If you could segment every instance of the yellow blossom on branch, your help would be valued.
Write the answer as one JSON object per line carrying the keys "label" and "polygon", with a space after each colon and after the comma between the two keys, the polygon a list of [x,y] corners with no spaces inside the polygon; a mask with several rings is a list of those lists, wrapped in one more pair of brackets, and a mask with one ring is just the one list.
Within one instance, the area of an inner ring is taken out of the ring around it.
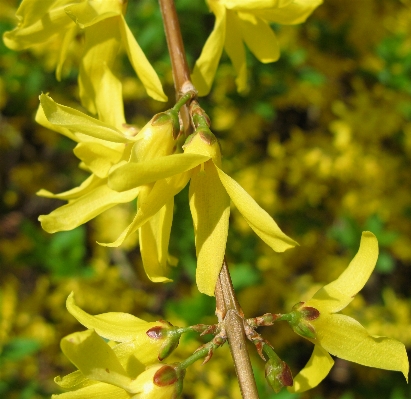
{"label": "yellow blossom on branch", "polygon": [[230,198],[256,234],[277,252],[282,252],[296,245],[296,242],[283,233],[276,223],[251,197],[241,186],[221,170],[221,155],[219,145],[216,138],[208,129],[199,129],[185,141],[184,154],[175,154],[150,160],[143,163],[130,162],[118,167],[110,173],[108,185],[114,190],[126,192],[136,187],[155,182],[153,187],[145,202],[141,204],[135,218],[115,242],[105,245],[118,246],[131,234],[143,225],[190,182],[189,197],[194,226],[197,257],[196,279],[198,288],[201,292],[211,296],[214,295],[215,285],[222,265],[227,239],[230,208]]}
{"label": "yellow blossom on branch", "polygon": [[[369,335],[363,326],[354,319],[345,315],[337,313],[347,306],[364,286],[374,269],[378,256],[378,243],[376,237],[370,232],[363,232],[359,250],[347,269],[334,281],[320,289],[311,299],[304,303],[300,304],[296,312],[306,313],[308,319],[300,319],[294,330],[315,344],[314,350],[306,366],[294,379],[294,386],[287,389],[293,392],[301,392],[313,388],[321,382],[329,372],[334,363],[329,353],[340,358],[366,366],[390,370],[401,371],[408,381],[409,363],[404,345],[399,341],[385,337]],[[309,317],[317,310],[315,317]],[[311,332],[304,335],[304,330]],[[316,337],[311,338],[311,333]]]}
{"label": "yellow blossom on branch", "polygon": [[109,105],[113,108],[121,105],[121,84],[118,78],[113,73],[115,59],[121,47],[124,48],[133,67],[148,93],[153,98],[160,101],[167,101],[160,80],[135,39],[126,22],[123,15],[126,9],[126,1],[112,0],[97,1],[85,0],[78,1],[68,0],[49,1],[35,0],[23,0],[16,13],[19,24],[14,30],[5,33],[3,37],[5,43],[10,49],[21,50],[45,43],[52,37],[58,37],[61,42],[60,52],[57,68],[57,77],[60,78],[62,66],[66,58],[69,47],[79,32],[84,32],[84,48],[80,66],[79,83],[80,95],[83,105],[93,114],[98,113],[101,119],[102,110]]}
{"label": "yellow blossom on branch", "polygon": [[201,96],[207,95],[210,91],[223,49],[224,49],[231,60],[237,75],[236,81],[239,92],[246,91],[248,86],[247,81],[247,74],[246,55],[244,42],[260,62],[267,63],[277,61],[280,55],[279,45],[275,34],[269,23],[290,24],[302,23],[323,0],[208,0],[207,2],[211,11],[215,14],[216,19],[214,29],[204,46],[201,54],[195,65],[192,77],[193,82]]}
{"label": "yellow blossom on branch", "polygon": [[[173,153],[175,144],[173,119],[166,113],[159,114],[144,126],[137,135],[135,129],[125,126],[113,126],[73,109],[56,103],[46,95],[40,95],[41,106],[36,119],[43,125],[69,137],[78,143],[74,150],[75,155],[81,160],[81,167],[92,173],[80,186],[60,194],[53,194],[45,190],[40,190],[37,195],[66,200],[67,204],[60,207],[47,215],[41,215],[39,219],[44,230],[51,233],[73,229],[97,216],[106,210],[118,204],[133,201],[139,196],[141,203],[151,190],[151,185],[120,192],[111,189],[107,184],[109,171],[115,166],[127,161],[138,162]],[[173,210],[173,199],[169,200],[140,231],[140,247],[142,254],[144,264],[150,263],[150,269],[146,269],[148,276],[154,281],[160,282],[169,280],[165,277],[168,258],[168,246]]]}

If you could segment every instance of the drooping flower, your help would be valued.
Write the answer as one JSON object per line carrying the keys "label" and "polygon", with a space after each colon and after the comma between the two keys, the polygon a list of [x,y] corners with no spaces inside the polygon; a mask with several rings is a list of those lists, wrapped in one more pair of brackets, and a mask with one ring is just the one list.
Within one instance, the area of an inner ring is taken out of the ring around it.
{"label": "drooping flower", "polygon": [[128,162],[110,173],[108,185],[113,189],[126,192],[136,187],[150,183],[155,183],[145,202],[140,207],[133,221],[114,243],[104,245],[118,246],[131,234],[143,225],[179,192],[183,189],[190,180],[189,201],[194,224],[197,258],[196,282],[200,292],[213,296],[215,286],[222,264],[226,245],[230,207],[230,198],[256,234],[277,252],[283,252],[297,243],[284,234],[273,219],[253,200],[241,186],[221,170],[221,154],[217,140],[208,128],[201,128],[186,140],[183,154],[175,154],[150,160],[143,163]]}
{"label": "drooping flower", "polygon": [[83,104],[92,114],[99,114],[100,119],[109,123],[114,123],[109,120],[104,120],[101,114],[110,115],[105,111],[108,107],[112,109],[121,106],[121,83],[113,72],[115,59],[121,47],[125,49],[132,65],[150,96],[159,101],[167,101],[158,76],[142,51],[125,21],[123,14],[125,11],[127,2],[120,0],[106,0],[102,1],[82,0],[78,1],[72,0],[45,1],[39,0],[23,0],[16,13],[19,24],[14,30],[5,33],[3,37],[5,44],[10,48],[16,50],[23,50],[37,45],[46,43],[49,39],[58,37],[61,43],[56,72],[60,79],[62,66],[66,58],[69,47],[79,32],[84,32],[84,50],[81,59],[79,79],[80,96]]}
{"label": "drooping flower", "polygon": [[[334,281],[320,289],[311,299],[304,303],[299,304],[298,308],[307,315],[305,325],[310,327],[310,331],[314,333],[315,338],[310,334],[305,334],[303,329],[293,329],[315,344],[314,350],[306,366],[294,379],[294,386],[287,389],[293,392],[302,392],[316,386],[326,377],[334,363],[329,353],[340,358],[366,366],[397,371],[401,371],[408,381],[409,363],[404,345],[398,341],[385,337],[369,335],[363,326],[354,319],[345,315],[338,313],[348,305],[363,287],[369,278],[375,266],[378,256],[378,243],[376,237],[370,232],[363,232],[359,250],[347,269]],[[315,318],[311,316],[314,308],[318,311]],[[301,318],[297,323],[301,325]]]}
{"label": "drooping flower", "polygon": [[[151,189],[150,185],[135,188],[122,192],[112,190],[107,184],[109,169],[126,161],[140,162],[173,152],[175,144],[173,119],[168,113],[159,114],[149,122],[136,135],[136,130],[114,126],[98,120],[76,110],[56,103],[46,95],[40,95],[41,106],[36,120],[43,125],[69,137],[78,143],[74,150],[75,155],[82,161],[81,166],[92,174],[78,187],[60,194],[54,194],[42,189],[37,195],[65,200],[69,202],[47,215],[41,215],[39,219],[44,230],[51,233],[73,229],[97,216],[106,210],[118,204],[133,201],[139,196],[140,200],[144,201]],[[140,231],[140,247],[143,259],[149,258],[150,267],[146,272],[153,281],[167,281],[166,272],[168,257],[168,246],[173,208],[172,198]]]}
{"label": "drooping flower", "polygon": [[193,82],[201,96],[207,95],[210,91],[223,49],[224,49],[231,60],[237,75],[236,80],[238,91],[243,93],[247,88],[247,75],[246,54],[243,42],[261,62],[268,63],[276,61],[280,57],[279,45],[275,34],[271,28],[269,23],[290,24],[302,23],[323,0],[207,0],[210,9],[215,15],[216,19],[214,29],[204,46],[203,50],[195,65],[192,77]]}
{"label": "drooping flower", "polygon": [[[170,325],[163,321],[149,323],[129,314],[113,312],[93,316],[88,314],[75,304],[73,294],[67,298],[67,309],[79,322],[88,328],[88,330],[71,334],[61,340],[61,347],[63,352],[78,370],[64,377],[56,377],[55,382],[62,388],[71,391],[58,395],[53,395],[53,398],[66,399],[87,399],[91,397],[100,397],[122,399],[170,399],[176,397],[181,390],[184,372],[171,365],[158,364],[158,355],[167,334],[154,338],[146,332],[155,329],[168,329]],[[109,339],[107,343],[103,338]]]}

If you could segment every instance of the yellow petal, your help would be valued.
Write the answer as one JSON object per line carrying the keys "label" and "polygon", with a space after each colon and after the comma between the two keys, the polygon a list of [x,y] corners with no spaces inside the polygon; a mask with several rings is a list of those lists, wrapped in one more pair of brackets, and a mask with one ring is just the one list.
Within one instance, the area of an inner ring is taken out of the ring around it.
{"label": "yellow petal", "polygon": [[235,69],[237,75],[236,82],[239,93],[244,92],[248,89],[246,57],[240,23],[239,19],[235,11],[228,10],[226,11],[227,27],[224,48],[228,55]]}
{"label": "yellow petal", "polygon": [[[116,84],[108,88],[101,87],[103,83],[110,82],[110,76],[103,79],[104,75],[112,68],[116,57],[120,48],[121,39],[119,29],[119,17],[105,19],[85,29],[85,37],[84,52],[81,59],[79,75],[79,85],[80,97],[83,105],[93,114],[98,113],[100,118],[103,122],[112,123],[110,116],[107,112],[107,105],[103,105],[105,100],[110,105],[114,104],[114,99],[109,98],[109,88],[118,88]],[[114,108],[122,107],[123,104],[122,101]],[[119,99],[117,91],[115,99]],[[107,97],[101,98],[106,93]],[[102,105],[102,110],[97,107]]]}
{"label": "yellow petal", "polygon": [[268,23],[250,13],[244,13],[238,12],[238,14],[242,36],[248,47],[258,60],[264,63],[268,63],[277,61],[280,55],[279,45],[275,34],[268,24]]}
{"label": "yellow petal", "polygon": [[101,178],[107,177],[109,171],[111,167],[121,159],[122,153],[111,148],[97,143],[79,143],[73,150],[74,154],[81,160],[83,161],[89,170],[97,176]]}
{"label": "yellow petal", "polygon": [[72,390],[79,389],[83,387],[91,385],[97,383],[86,378],[82,372],[78,370],[63,377],[58,376],[54,380],[54,382],[60,386],[62,388],[67,390],[71,389]]}
{"label": "yellow petal", "polygon": [[252,11],[264,9],[277,8],[281,8],[286,6],[295,0],[244,0],[240,1],[236,0],[219,0],[226,8],[234,10],[238,10],[243,11],[243,10]]}
{"label": "yellow petal", "polygon": [[121,245],[126,238],[133,233],[151,218],[178,193],[183,189],[190,179],[190,174],[186,172],[167,179],[163,179],[156,182],[153,187],[145,202],[139,205],[138,211],[133,221],[121,234],[117,240],[112,243],[100,243],[100,245],[114,247]]}
{"label": "yellow petal", "polygon": [[59,231],[71,230],[80,225],[85,223],[106,210],[120,203],[129,202],[137,197],[138,189],[131,190],[120,193],[109,189],[106,185],[102,184],[79,198],[74,200],[50,213],[49,215],[41,215],[38,220],[40,221],[43,229],[49,233],[53,233]]}
{"label": "yellow petal", "polygon": [[119,191],[123,191],[166,178],[185,172],[206,161],[211,158],[203,155],[193,154],[173,154],[167,156],[155,158],[138,163],[130,162],[116,168],[109,175],[109,181],[108,185],[114,190]]}
{"label": "yellow petal", "polygon": [[130,394],[123,389],[110,384],[102,383],[98,383],[82,388],[81,389],[57,395],[52,395],[52,399],[111,399],[130,399]]}
{"label": "yellow petal", "polygon": [[48,191],[43,189],[39,190],[36,194],[39,196],[64,200],[69,200],[77,198],[89,192],[98,186],[102,184],[102,180],[94,175],[91,175],[79,186],[65,192],[57,194],[54,194]]}
{"label": "yellow petal", "polygon": [[334,362],[331,356],[319,345],[315,345],[313,352],[309,360],[305,366],[293,379],[293,386],[287,388],[289,392],[302,392],[306,391],[315,387],[326,377],[333,366]]}
{"label": "yellow petal", "polygon": [[46,42],[54,35],[65,32],[65,30],[69,29],[73,22],[66,14],[64,10],[64,6],[54,7],[50,9],[50,2],[33,2],[33,0],[25,0],[21,5],[17,11],[16,15],[19,20],[19,24],[17,28],[4,34],[3,39],[6,46],[14,50],[22,50],[30,47],[34,45]]}
{"label": "yellow petal", "polygon": [[[104,20],[108,18],[115,17],[121,15],[122,10],[121,7],[121,2],[115,2],[107,0],[103,2],[84,2],[76,4],[72,4],[66,7],[65,6],[65,11],[70,18],[82,29],[87,28]],[[112,6],[117,4],[117,8]],[[96,9],[93,5],[98,7]]]}
{"label": "yellow petal", "polygon": [[190,198],[190,207],[193,219],[196,245],[197,261],[196,280],[199,291],[208,295],[214,296],[216,282],[222,265],[225,252],[228,230],[228,223],[230,211],[230,202],[226,191],[220,181],[216,168],[211,160],[204,164],[204,170],[196,169],[191,179],[189,194]]}
{"label": "yellow petal", "polygon": [[95,330],[97,334],[108,339],[119,342],[126,342],[134,340],[137,338],[146,339],[146,342],[149,342],[149,337],[144,333],[152,327],[162,324],[158,322],[154,323],[149,323],[130,314],[117,312],[113,312],[105,313],[93,316],[89,314],[76,305],[73,293],[71,293],[67,299],[66,304],[68,311],[83,325],[87,328]]}
{"label": "yellow petal", "polygon": [[234,204],[246,220],[249,225],[262,240],[268,244],[271,248],[277,252],[282,252],[299,244],[290,238],[283,233],[276,223],[267,212],[263,210],[245,190],[234,180],[217,167],[217,171],[220,179],[227,192]]}
{"label": "yellow petal", "polygon": [[123,16],[120,17],[119,25],[123,43],[127,52],[130,61],[134,69],[145,88],[147,92],[147,94],[156,100],[161,101],[167,101],[167,97],[164,93],[160,80],[157,74],[141,49],[129,28]]}
{"label": "yellow petal", "polygon": [[61,79],[63,65],[67,56],[68,51],[71,44],[75,39],[76,33],[77,35],[78,30],[77,26],[73,25],[73,26],[68,27],[67,31],[63,34],[62,39],[62,41],[56,68],[56,77],[59,82]]}
{"label": "yellow petal", "polygon": [[125,143],[133,141],[128,138],[120,131],[108,124],[98,120],[72,108],[61,105],[55,102],[49,96],[42,94],[40,97],[41,106],[43,107],[44,114],[50,123],[57,126],[69,129],[75,133],[77,132],[99,139],[117,143]]}
{"label": "yellow petal", "polygon": [[322,3],[322,0],[294,0],[285,6],[280,8],[276,8],[265,10],[255,10],[253,13],[263,19],[273,22],[281,24],[298,24],[304,22],[313,11],[317,7]]}
{"label": "yellow petal", "polygon": [[196,62],[194,68],[191,78],[194,85],[198,91],[198,96],[206,96],[210,91],[211,87],[221,56],[224,45],[226,32],[226,8],[217,2],[210,2],[209,5],[216,17],[215,25],[213,30],[206,42],[199,58]]}
{"label": "yellow petal", "polygon": [[93,330],[86,330],[86,331],[74,333],[62,339],[61,344],[61,349],[68,359],[89,379],[103,382],[127,389],[131,382],[131,378],[127,374],[117,358],[111,347]]}
{"label": "yellow petal", "polygon": [[373,233],[365,231],[362,234],[359,250],[347,268],[336,280],[325,286],[316,293],[311,300],[306,303],[306,306],[313,306],[321,311],[332,312],[338,312],[349,304],[357,293],[362,289],[369,278],[376,264],[378,256],[378,242]]}
{"label": "yellow petal", "polygon": [[67,137],[76,142],[78,142],[79,138],[73,133],[68,129],[63,127],[59,126],[53,124],[48,121],[43,109],[41,105],[40,105],[38,109],[35,117],[35,121],[41,125],[49,129],[57,132]]}
{"label": "yellow petal", "polygon": [[366,366],[402,372],[408,381],[408,377],[409,365],[406,351],[404,345],[400,342],[390,338],[370,336],[361,324],[352,318],[345,315],[339,314],[325,315],[321,313],[318,319],[311,321],[316,331],[317,340],[320,345],[331,354],[340,358]]}
{"label": "yellow petal", "polygon": [[[172,280],[166,277],[167,273],[168,247],[170,237],[173,214],[173,209],[174,201],[172,197],[162,208],[143,225],[139,228],[139,244],[144,268],[147,275],[152,282],[167,282]],[[139,202],[145,202],[147,196],[142,196],[140,192]],[[150,189],[147,187],[145,191]]]}

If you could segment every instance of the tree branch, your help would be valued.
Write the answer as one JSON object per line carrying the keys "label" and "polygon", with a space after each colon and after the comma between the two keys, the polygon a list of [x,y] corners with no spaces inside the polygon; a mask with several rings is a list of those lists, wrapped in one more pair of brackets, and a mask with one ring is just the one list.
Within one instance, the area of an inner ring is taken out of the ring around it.
{"label": "tree branch", "polygon": [[[227,266],[225,259],[217,282],[215,291],[216,299],[216,312],[219,322],[223,322],[225,328],[243,399],[258,399],[258,394],[252,370],[249,355],[246,346],[246,341],[244,329],[244,316],[236,298]],[[176,93],[177,98],[189,90],[196,90],[191,82],[189,70],[185,55],[181,32],[174,2],[173,0],[159,0],[171,61]],[[187,132],[190,128],[190,124],[187,111],[187,107],[184,107],[186,114],[183,114],[184,131]]]}

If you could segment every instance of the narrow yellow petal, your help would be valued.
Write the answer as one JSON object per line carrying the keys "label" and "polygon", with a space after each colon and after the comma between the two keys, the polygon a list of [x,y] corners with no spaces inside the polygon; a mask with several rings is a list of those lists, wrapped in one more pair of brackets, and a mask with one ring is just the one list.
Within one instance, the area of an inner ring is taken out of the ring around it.
{"label": "narrow yellow petal", "polygon": [[315,345],[313,352],[309,360],[305,366],[293,379],[293,387],[287,387],[289,392],[303,392],[313,388],[317,386],[328,374],[332,367],[334,363],[333,358],[319,345]]}
{"label": "narrow yellow petal", "polygon": [[255,16],[250,13],[244,13],[238,12],[238,14],[242,36],[248,47],[258,60],[264,63],[268,63],[277,61],[280,55],[279,44],[275,34],[267,22],[258,17]]}
{"label": "narrow yellow petal", "polygon": [[[111,105],[114,104],[115,99],[121,99],[118,94],[118,83],[111,84],[113,79],[104,75],[109,74],[120,48],[121,39],[119,29],[120,17],[116,17],[103,20],[86,28],[85,31],[85,38],[84,51],[81,59],[79,75],[79,85],[80,97],[83,105],[93,114],[98,113],[100,118],[104,122],[109,123],[113,122],[107,110],[108,105],[104,105],[104,101]],[[116,89],[115,98],[111,99],[109,89]],[[122,101],[121,101],[115,108],[124,106]],[[110,87],[106,88],[102,86],[105,83],[109,83]]]}
{"label": "narrow yellow petal", "polygon": [[211,158],[203,155],[193,154],[187,154],[174,154],[162,157],[155,158],[138,163],[130,162],[116,168],[109,175],[109,180],[108,185],[114,190],[119,191],[123,191],[169,177],[185,172],[206,161]]}
{"label": "narrow yellow petal", "polygon": [[61,105],[55,102],[48,96],[44,94],[40,96],[40,100],[45,116],[51,124],[68,129],[69,129],[75,133],[77,132],[99,139],[117,143],[125,143],[134,141],[128,138],[120,131],[108,124],[98,120],[72,108]]}
{"label": "narrow yellow petal", "polygon": [[253,13],[263,19],[273,22],[281,24],[298,24],[304,22],[313,11],[317,7],[322,3],[322,0],[294,0],[284,7],[262,10],[257,10],[253,11]]}
{"label": "narrow yellow petal", "polygon": [[120,17],[119,25],[123,43],[127,52],[130,61],[134,69],[145,88],[147,92],[147,94],[156,100],[161,101],[167,101],[167,97],[164,93],[159,77],[141,49],[129,28],[123,16]]}
{"label": "narrow yellow petal", "polygon": [[338,312],[349,304],[357,293],[362,289],[369,278],[376,264],[378,256],[378,241],[372,232],[362,232],[362,236],[359,249],[357,253],[347,268],[336,280],[325,286],[316,293],[311,300],[306,303],[306,306],[312,306],[316,308],[320,307],[327,312]]}
{"label": "narrow yellow petal", "polygon": [[199,58],[196,62],[194,68],[191,78],[194,85],[198,91],[198,96],[206,96],[210,91],[211,87],[221,56],[224,45],[226,32],[226,8],[217,2],[210,2],[209,5],[216,17],[215,25],[213,30],[206,42]]}
{"label": "narrow yellow petal", "polygon": [[58,376],[54,380],[54,382],[64,389],[69,390],[79,389],[83,387],[91,385],[97,383],[88,379],[87,379],[81,371],[78,370],[63,377]]}
{"label": "narrow yellow petal", "polygon": [[[46,42],[53,36],[69,29],[73,22],[66,14],[64,10],[64,6],[56,7],[49,9],[49,2],[35,2],[28,0],[21,4],[16,14],[20,22],[17,28],[4,34],[3,39],[6,46],[14,50],[21,50],[26,49],[34,45]],[[33,11],[32,6],[35,7]]]}
{"label": "narrow yellow petal", "polygon": [[58,231],[62,231],[71,230],[80,225],[85,223],[106,210],[120,203],[129,202],[137,197],[138,189],[131,190],[120,193],[109,189],[105,184],[101,184],[81,197],[70,202],[55,210],[48,215],[42,215],[38,218],[44,230],[50,233],[54,233]]}
{"label": "narrow yellow petal", "polygon": [[[67,299],[66,304],[68,311],[83,325],[87,328],[95,330],[97,334],[108,339],[119,342],[126,342],[131,341],[139,337],[144,336],[146,331],[160,323],[149,323],[130,314],[117,312],[113,312],[105,313],[93,316],[89,314],[76,305],[73,293],[71,293]],[[149,338],[146,336],[148,342]]]}
{"label": "narrow yellow petal", "polygon": [[226,8],[234,10],[245,11],[251,11],[268,9],[273,8],[281,8],[286,6],[295,0],[245,0],[241,1],[235,0],[219,0]]}
{"label": "narrow yellow petal", "polygon": [[254,200],[237,182],[227,175],[220,169],[216,167],[220,180],[234,204],[246,220],[255,233],[275,251],[278,252],[282,252],[299,244],[290,238],[283,233],[276,223],[267,212],[262,209]]}
{"label": "narrow yellow petal", "polygon": [[40,105],[36,113],[35,120],[37,123],[49,129],[57,132],[67,137],[76,142],[78,142],[79,138],[72,132],[68,129],[67,128],[56,125],[53,124],[49,122],[45,114],[42,106]]}
{"label": "narrow yellow petal", "polygon": [[122,388],[127,389],[131,382],[131,378],[127,374],[117,358],[111,347],[93,330],[86,330],[86,331],[74,333],[62,339],[61,344],[61,349],[68,359],[88,378],[92,380],[108,383]]}
{"label": "narrow yellow petal", "polygon": [[228,230],[228,223],[230,211],[230,204],[229,197],[219,178],[216,168],[213,162],[210,160],[204,164],[204,169],[197,168],[191,179],[189,194],[190,198],[190,207],[194,225],[197,259],[196,280],[199,291],[208,295],[214,296],[215,287],[222,264],[225,252]]}
{"label": "narrow yellow petal", "polygon": [[152,217],[164,206],[178,193],[183,189],[190,179],[190,172],[184,172],[186,173],[179,174],[167,179],[163,179],[156,182],[153,187],[145,202],[140,204],[137,214],[132,222],[121,234],[117,240],[112,243],[100,243],[100,245],[114,247],[121,245],[124,240],[138,229]]}
{"label": "narrow yellow petal", "polygon": [[86,165],[89,170],[97,176],[101,178],[107,177],[109,171],[111,167],[121,159],[122,153],[109,147],[96,143],[79,143],[73,150],[74,154]]}
{"label": "narrow yellow petal", "polygon": [[123,389],[110,384],[102,383],[97,383],[90,386],[85,387],[77,390],[57,395],[52,395],[52,399],[111,399],[130,399],[130,394]]}
{"label": "narrow yellow petal", "polygon": [[61,82],[61,77],[62,73],[63,65],[67,56],[67,54],[71,44],[75,39],[76,33],[77,35],[78,30],[77,26],[73,25],[68,27],[67,31],[65,31],[62,37],[62,42],[56,67],[56,79]]}
{"label": "narrow yellow petal", "polygon": [[[104,20],[108,18],[115,17],[121,15],[121,3],[119,2],[107,1],[102,2],[83,2],[76,4],[70,4],[69,6],[65,7],[65,11],[70,18],[82,29],[87,28]],[[112,6],[117,4],[117,8]],[[96,9],[93,5],[98,7]]]}
{"label": "narrow yellow petal", "polygon": [[243,40],[240,23],[239,19],[235,11],[228,10],[226,11],[227,25],[227,30],[225,40],[224,48],[228,55],[235,69],[237,75],[236,79],[237,89],[240,93],[244,92],[248,89],[247,74],[246,55],[243,43]]}
{"label": "narrow yellow petal", "polygon": [[326,315],[320,314],[319,318],[311,322],[315,329],[318,343],[331,354],[340,358],[366,366],[402,372],[408,381],[409,364],[406,350],[404,345],[400,342],[390,338],[370,336],[362,325],[352,318],[345,315],[339,314]]}
{"label": "narrow yellow petal", "polygon": [[[167,273],[168,247],[170,237],[173,214],[173,209],[174,201],[172,197],[162,208],[143,225],[139,228],[139,244],[144,268],[147,275],[152,282],[167,282],[172,281],[166,277]],[[146,196],[143,197],[140,192],[139,201],[145,202]]]}
{"label": "narrow yellow petal", "polygon": [[70,200],[75,199],[81,196],[86,194],[98,186],[102,184],[102,179],[101,179],[94,175],[91,175],[79,186],[65,192],[57,194],[54,194],[48,191],[43,189],[39,190],[36,194],[39,196],[64,200]]}

